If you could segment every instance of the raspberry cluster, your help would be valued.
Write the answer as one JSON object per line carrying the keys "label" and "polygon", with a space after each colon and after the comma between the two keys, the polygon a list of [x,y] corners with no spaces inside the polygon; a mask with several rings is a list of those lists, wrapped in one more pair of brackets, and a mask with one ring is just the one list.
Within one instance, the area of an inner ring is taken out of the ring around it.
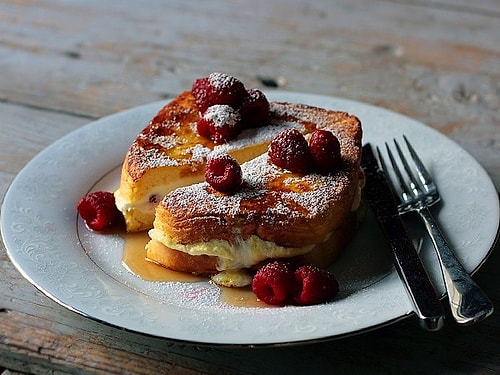
{"label": "raspberry cluster", "polygon": [[236,137],[245,128],[257,127],[267,123],[269,115],[269,103],[262,91],[255,89],[246,89],[243,83],[236,78],[223,73],[212,73],[207,77],[199,78],[193,83],[191,91],[201,115],[197,123],[197,130],[200,135],[209,138],[218,144],[224,143]]}
{"label": "raspberry cluster", "polygon": [[290,304],[303,306],[324,303],[336,297],[339,291],[339,286],[337,281],[333,275],[327,270],[308,265],[301,266],[297,268],[290,262],[280,260],[276,260],[266,264],[258,270],[253,279],[252,284],[252,290],[257,297],[264,302],[271,305],[285,305]]}
{"label": "raspberry cluster", "polygon": [[77,210],[89,229],[97,231],[103,231],[122,224],[123,222],[123,217],[121,213],[117,208],[115,204],[115,199],[112,192],[99,191],[95,192],[92,192],[81,198],[77,205]]}
{"label": "raspberry cluster", "polygon": [[296,129],[291,128],[283,131],[274,138],[269,145],[268,154],[271,160],[275,165],[295,173],[308,173],[314,171],[322,173],[327,173],[335,171],[339,166],[341,159],[340,143],[336,137],[332,132],[325,130],[316,130],[312,133],[308,144],[302,133]]}

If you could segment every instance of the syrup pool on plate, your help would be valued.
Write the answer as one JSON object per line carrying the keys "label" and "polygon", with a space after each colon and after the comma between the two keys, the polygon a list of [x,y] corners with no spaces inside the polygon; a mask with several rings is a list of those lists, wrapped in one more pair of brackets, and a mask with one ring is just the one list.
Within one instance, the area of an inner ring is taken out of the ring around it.
{"label": "syrup pool on plate", "polygon": [[123,235],[124,245],[122,263],[132,273],[146,281],[169,282],[194,282],[206,280],[204,278],[190,274],[173,271],[159,265],[146,259],[146,253],[145,246],[149,239],[147,232],[140,232],[136,233],[128,233]]}
{"label": "syrup pool on plate", "polygon": [[[147,232],[139,232],[137,233],[131,233],[123,234],[124,243],[122,261],[123,264],[130,272],[144,280],[154,282],[193,282],[206,281],[207,277],[196,276],[191,274],[173,271],[147,260],[145,246],[149,239]],[[271,307],[257,299],[250,287],[236,288],[220,287],[221,291],[221,301],[233,306],[240,307]]]}

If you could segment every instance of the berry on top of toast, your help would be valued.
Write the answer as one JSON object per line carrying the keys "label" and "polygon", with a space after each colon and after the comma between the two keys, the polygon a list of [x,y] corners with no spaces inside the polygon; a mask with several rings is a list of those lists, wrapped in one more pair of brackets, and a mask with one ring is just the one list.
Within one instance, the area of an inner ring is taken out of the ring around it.
{"label": "berry on top of toast", "polygon": [[200,113],[200,118],[197,123],[197,130],[200,135],[210,139],[219,144],[227,142],[237,137],[244,128],[252,128],[267,124],[269,117],[269,103],[263,92],[257,89],[246,89],[243,83],[238,79],[223,73],[213,73],[208,76],[196,79],[191,90]]}

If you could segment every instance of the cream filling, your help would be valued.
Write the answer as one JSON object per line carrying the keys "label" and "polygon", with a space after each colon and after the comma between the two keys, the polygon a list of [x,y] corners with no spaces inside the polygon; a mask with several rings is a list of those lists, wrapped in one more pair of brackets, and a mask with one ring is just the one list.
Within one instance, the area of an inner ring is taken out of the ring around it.
{"label": "cream filling", "polygon": [[[149,192],[150,193],[145,194],[143,198],[134,200],[132,201],[125,198],[122,194],[120,188],[114,192],[115,204],[119,211],[121,211],[125,218],[133,219],[135,214],[138,213],[147,214],[153,216],[157,205],[163,198],[167,194],[174,189],[171,184],[164,185],[156,185],[154,189]],[[156,197],[156,202],[151,202],[149,198],[155,195]],[[150,229],[152,222],[148,224]]]}
{"label": "cream filling", "polygon": [[[115,200],[115,205],[124,215],[129,212],[133,210],[143,211],[148,212],[153,212],[155,208],[157,203],[153,203],[149,201],[149,195],[145,198],[132,202],[124,198],[119,189],[114,192]],[[162,194],[161,198],[164,196]]]}
{"label": "cream filling", "polygon": [[219,261],[217,267],[218,271],[252,267],[266,259],[271,258],[285,258],[301,255],[310,252],[314,245],[310,245],[296,248],[280,246],[273,242],[263,240],[256,235],[252,235],[246,239],[237,238],[234,243],[224,240],[216,239],[205,242],[200,242],[188,244],[180,244],[176,242],[169,236],[154,228],[149,231],[150,238],[161,243],[167,247],[179,251],[195,256],[204,255],[218,257]]}

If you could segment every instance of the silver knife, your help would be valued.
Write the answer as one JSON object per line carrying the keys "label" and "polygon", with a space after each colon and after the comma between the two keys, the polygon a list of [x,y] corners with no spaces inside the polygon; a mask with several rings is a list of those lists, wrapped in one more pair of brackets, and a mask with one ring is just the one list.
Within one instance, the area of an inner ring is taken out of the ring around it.
{"label": "silver knife", "polygon": [[363,148],[362,155],[362,164],[366,177],[366,183],[363,191],[364,197],[377,219],[378,223],[392,250],[395,267],[404,284],[414,306],[414,310],[422,327],[431,331],[439,330],[443,325],[445,313],[434,288],[413,244],[408,235],[397,209],[397,204],[389,184],[374,155],[370,144],[366,144]]}

